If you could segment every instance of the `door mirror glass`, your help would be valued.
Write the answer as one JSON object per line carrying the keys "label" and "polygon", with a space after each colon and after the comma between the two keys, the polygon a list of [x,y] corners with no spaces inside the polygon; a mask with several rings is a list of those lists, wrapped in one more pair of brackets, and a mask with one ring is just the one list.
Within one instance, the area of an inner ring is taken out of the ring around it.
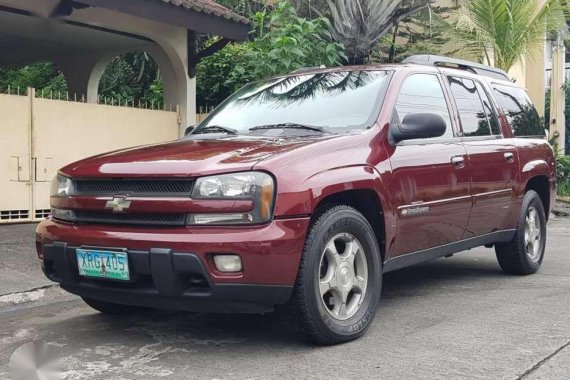
{"label": "door mirror glass", "polygon": [[442,116],[432,113],[408,113],[401,123],[393,123],[390,128],[390,135],[392,142],[397,143],[406,140],[421,139],[441,137],[446,133],[447,127],[446,122]]}

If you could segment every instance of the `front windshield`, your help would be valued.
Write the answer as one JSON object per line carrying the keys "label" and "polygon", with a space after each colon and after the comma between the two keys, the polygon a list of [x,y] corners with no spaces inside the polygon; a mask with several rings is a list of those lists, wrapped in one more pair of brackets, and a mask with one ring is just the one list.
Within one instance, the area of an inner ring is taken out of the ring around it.
{"label": "front windshield", "polygon": [[331,133],[344,133],[354,129],[365,129],[373,125],[381,102],[388,76],[388,71],[368,71],[363,70],[299,75],[277,78],[248,84],[230,97],[219,107],[195,130],[193,134],[199,134],[209,130],[226,130],[246,134],[259,127],[286,125],[291,126],[307,126],[319,128]]}

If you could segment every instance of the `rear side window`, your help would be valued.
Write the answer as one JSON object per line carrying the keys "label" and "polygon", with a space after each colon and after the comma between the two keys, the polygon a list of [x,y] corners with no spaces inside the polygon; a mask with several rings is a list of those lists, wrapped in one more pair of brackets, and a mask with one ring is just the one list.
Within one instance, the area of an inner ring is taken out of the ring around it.
{"label": "rear side window", "polygon": [[480,83],[475,82],[480,96],[488,119],[491,130],[491,135],[502,135],[500,125],[498,120],[497,115],[487,95],[487,92],[483,88]]}
{"label": "rear side window", "polygon": [[446,133],[440,138],[449,138],[453,137],[453,133],[450,114],[446,99],[440,82],[437,76],[429,74],[413,74],[406,78],[404,83],[401,88],[395,108],[394,116],[399,123],[409,114],[418,113],[434,113],[439,115],[445,120],[447,127]]}
{"label": "rear side window", "polygon": [[500,105],[503,109],[514,135],[518,137],[545,137],[545,132],[540,118],[526,91],[517,87],[495,85],[495,92]]}
{"label": "rear side window", "polygon": [[500,134],[499,128],[492,110],[487,96],[480,85],[469,79],[457,77],[448,77],[450,87],[456,103],[463,131],[465,137],[489,136]]}

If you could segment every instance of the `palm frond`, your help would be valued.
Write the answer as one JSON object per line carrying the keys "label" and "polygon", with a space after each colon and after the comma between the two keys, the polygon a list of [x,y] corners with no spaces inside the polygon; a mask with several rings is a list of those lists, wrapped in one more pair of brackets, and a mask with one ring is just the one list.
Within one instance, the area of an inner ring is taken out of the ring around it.
{"label": "palm frond", "polygon": [[411,7],[402,7],[403,0],[327,0],[330,13],[330,32],[334,39],[342,43],[345,47],[347,56],[352,63],[362,63],[368,59],[372,46],[378,42],[398,21],[428,6],[434,0],[416,0]]}
{"label": "palm frond", "polygon": [[526,54],[531,54],[541,47],[545,37],[548,33],[561,31],[566,27],[563,2],[568,0],[473,0],[464,2],[463,11],[457,14],[455,21],[449,31],[457,40],[466,44],[466,51],[478,56],[480,60],[484,57],[495,66],[507,71]]}

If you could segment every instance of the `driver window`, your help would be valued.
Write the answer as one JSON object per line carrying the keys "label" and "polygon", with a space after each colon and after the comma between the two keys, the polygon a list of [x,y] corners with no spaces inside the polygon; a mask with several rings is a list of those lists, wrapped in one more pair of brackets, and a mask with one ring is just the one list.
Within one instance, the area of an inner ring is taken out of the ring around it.
{"label": "driver window", "polygon": [[445,121],[447,128],[445,134],[439,138],[453,138],[453,133],[450,114],[441,84],[437,76],[429,74],[413,74],[406,78],[404,83],[400,91],[393,115],[393,121],[400,122],[410,113],[432,113],[440,115]]}

